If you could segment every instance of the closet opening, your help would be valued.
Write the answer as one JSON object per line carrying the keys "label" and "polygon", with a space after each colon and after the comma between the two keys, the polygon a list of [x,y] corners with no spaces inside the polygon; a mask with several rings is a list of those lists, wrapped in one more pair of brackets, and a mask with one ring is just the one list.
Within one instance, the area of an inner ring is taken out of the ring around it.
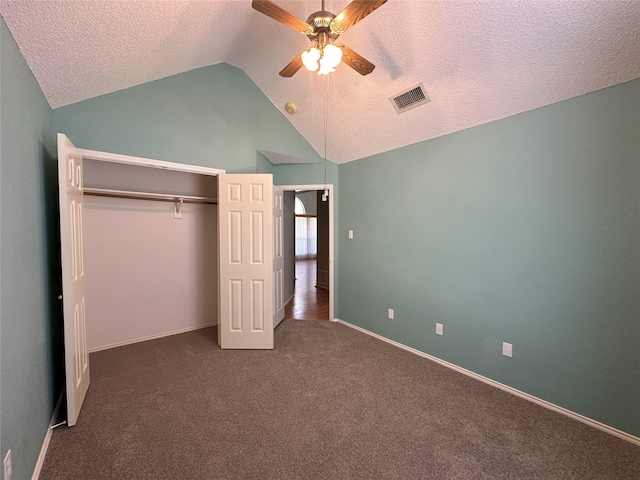
{"label": "closet opening", "polygon": [[61,298],[63,307],[67,416],[67,426],[75,425],[90,383],[89,352],[193,330],[217,324],[218,346],[224,349],[274,349],[274,327],[284,318],[283,277],[283,189],[273,185],[272,174],[227,174],[221,170],[76,148],[65,135],[58,133],[58,165],[62,278]]}
{"label": "closet opening", "polygon": [[86,277],[86,326],[87,350],[91,352],[211,326],[217,324],[218,306],[217,197],[217,176],[160,169],[95,160],[84,159],[84,261],[86,270],[91,273]]}

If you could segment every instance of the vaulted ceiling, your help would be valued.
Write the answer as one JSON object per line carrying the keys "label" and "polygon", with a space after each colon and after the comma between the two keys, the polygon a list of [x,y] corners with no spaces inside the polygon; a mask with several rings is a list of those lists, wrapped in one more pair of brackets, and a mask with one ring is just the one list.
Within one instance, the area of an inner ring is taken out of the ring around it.
{"label": "vaulted ceiling", "polygon": [[[341,41],[376,65],[374,72],[363,77],[343,63],[328,78],[327,158],[339,164],[481,124],[635,79],[640,77],[640,1],[520,0],[391,0],[339,37]],[[251,0],[218,1],[214,0],[0,0],[0,11],[52,108],[61,106],[223,61],[243,70],[320,154],[324,155],[323,78],[302,68],[293,78],[282,78],[277,74],[299,51],[312,44],[307,38],[251,8]],[[389,98],[422,82],[432,101],[398,115]],[[303,20],[321,7],[321,1],[273,1]],[[326,9],[338,14],[349,2],[345,0],[326,0]],[[298,104],[298,112],[292,116],[284,109],[289,100]]]}

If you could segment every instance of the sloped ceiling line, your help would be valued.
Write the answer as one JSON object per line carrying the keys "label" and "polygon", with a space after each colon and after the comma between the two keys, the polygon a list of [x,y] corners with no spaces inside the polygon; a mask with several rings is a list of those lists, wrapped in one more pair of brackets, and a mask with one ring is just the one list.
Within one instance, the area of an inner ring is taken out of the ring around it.
{"label": "sloped ceiling line", "polygon": [[[536,0],[493,0],[474,2],[391,0],[339,37],[341,41],[375,64],[376,70],[364,77],[342,64],[330,77],[328,145],[333,146],[327,157],[337,163],[351,161],[509,116],[631,80],[640,78],[640,1],[583,2]],[[300,106],[297,115],[286,117],[318,152],[323,152],[322,93],[318,76],[303,69],[289,80],[277,74],[310,40],[252,9],[250,0],[205,1],[121,0],[98,2],[91,0],[1,0],[0,12],[51,106],[55,108],[205,66],[225,62],[244,70],[280,111],[290,99]],[[423,81],[432,101],[425,106],[397,116],[388,98],[401,90]],[[277,4],[302,19],[319,8],[319,2],[275,0]],[[326,0],[326,8],[336,14],[349,3],[344,0]]]}

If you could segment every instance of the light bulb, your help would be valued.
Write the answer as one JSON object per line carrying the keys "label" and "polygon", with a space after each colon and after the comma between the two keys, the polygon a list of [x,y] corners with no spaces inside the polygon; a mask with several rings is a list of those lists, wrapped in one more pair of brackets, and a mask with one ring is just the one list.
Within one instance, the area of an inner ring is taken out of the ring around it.
{"label": "light bulb", "polygon": [[320,58],[320,51],[314,47],[309,50],[303,52],[301,56],[303,64],[307,69],[311,71],[315,71],[319,69],[318,61]]}
{"label": "light bulb", "polygon": [[341,62],[342,54],[342,49],[332,44],[329,44],[324,47],[323,52],[323,57],[329,64],[333,69]]}

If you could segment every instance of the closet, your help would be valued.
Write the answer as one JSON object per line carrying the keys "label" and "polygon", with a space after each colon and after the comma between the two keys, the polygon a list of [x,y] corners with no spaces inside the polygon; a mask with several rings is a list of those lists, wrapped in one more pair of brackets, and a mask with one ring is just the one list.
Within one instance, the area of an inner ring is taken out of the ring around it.
{"label": "closet", "polygon": [[221,348],[273,348],[273,329],[284,315],[282,279],[282,190],[272,185],[272,176],[263,174],[227,174],[222,170],[80,149],[74,147],[64,134],[58,134],[61,244],[68,426],[75,424],[90,382],[88,352],[218,324],[218,343]]}
{"label": "closet", "polygon": [[86,270],[91,273],[86,280],[86,326],[87,348],[90,352],[217,324],[218,279],[217,260],[217,176],[190,173],[86,159],[84,163],[84,202],[83,213],[84,241],[84,262]]}

